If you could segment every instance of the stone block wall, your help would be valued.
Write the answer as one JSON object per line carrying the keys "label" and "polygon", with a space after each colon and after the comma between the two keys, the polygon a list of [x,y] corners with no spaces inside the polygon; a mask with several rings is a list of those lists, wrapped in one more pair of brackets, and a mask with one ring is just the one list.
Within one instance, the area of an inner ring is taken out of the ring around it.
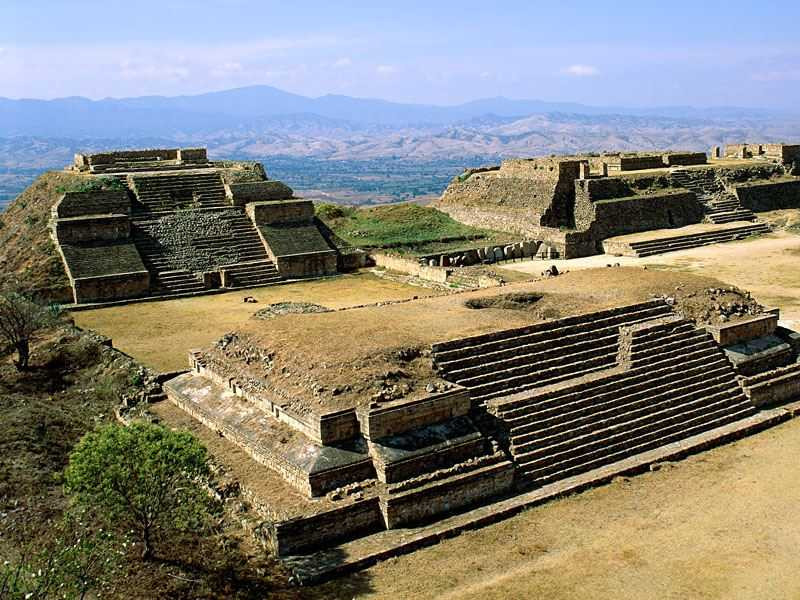
{"label": "stone block wall", "polygon": [[75,167],[113,164],[117,162],[144,161],[173,160],[177,160],[179,149],[175,148],[165,149],[160,149],[122,150],[117,151],[88,154],[76,154],[75,159]]}
{"label": "stone block wall", "polygon": [[108,190],[106,191],[78,192],[66,192],[54,207],[54,216],[58,218],[66,218],[82,216],[108,214],[127,215],[131,214],[131,201],[126,190]]}
{"label": "stone block wall", "polygon": [[207,148],[182,148],[177,150],[176,160],[184,162],[203,162],[207,161]]}
{"label": "stone block wall", "polygon": [[754,318],[718,325],[709,325],[705,327],[720,346],[726,346],[768,335],[774,333],[777,327],[779,316],[777,313],[767,313]]}
{"label": "stone block wall", "polygon": [[800,179],[748,183],[735,186],[734,191],[741,204],[745,207],[755,212],[783,209],[800,208]]}
{"label": "stone block wall", "polygon": [[150,283],[150,274],[146,271],[106,275],[92,277],[78,278],[72,280],[74,299],[75,303],[99,302],[144,296],[149,293]]}
{"label": "stone block wall", "polygon": [[271,524],[268,533],[269,542],[276,555],[285,556],[319,549],[361,535],[365,535],[385,529],[383,518],[377,497],[355,502],[349,505],[306,517],[300,517],[285,521]]}
{"label": "stone block wall", "polygon": [[661,154],[655,154],[651,155],[643,155],[627,156],[621,155],[613,157],[609,157],[606,161],[609,173],[617,173],[627,171],[662,168],[665,166],[664,161]]}
{"label": "stone block wall", "polygon": [[668,153],[663,156],[663,161],[666,166],[678,166],[699,165],[707,163],[707,155],[703,152],[695,152],[691,153]]}
{"label": "stone block wall", "polygon": [[312,201],[304,200],[288,200],[280,201],[252,202],[248,204],[246,210],[248,215],[257,226],[287,223],[306,222],[311,221],[314,217],[314,207]]}
{"label": "stone block wall", "polygon": [[405,401],[370,409],[364,409],[358,412],[358,416],[361,426],[361,433],[368,439],[376,439],[405,432],[420,427],[437,423],[468,414],[471,404],[468,391],[464,389],[457,389],[447,393],[433,395],[429,397],[411,401]]}
{"label": "stone block wall", "polygon": [[226,194],[230,199],[232,204],[239,206],[243,206],[251,202],[284,200],[293,198],[293,190],[288,186],[278,181],[252,181],[254,182],[231,183],[226,185]]}
{"label": "stone block wall", "polygon": [[290,278],[298,278],[317,277],[337,274],[338,260],[336,251],[331,250],[326,252],[314,252],[290,255],[284,255],[276,256],[275,261],[277,269],[282,276]]}
{"label": "stone block wall", "polygon": [[59,243],[70,244],[88,242],[124,240],[130,238],[131,226],[130,217],[122,215],[78,217],[64,219],[58,219],[53,225]]}

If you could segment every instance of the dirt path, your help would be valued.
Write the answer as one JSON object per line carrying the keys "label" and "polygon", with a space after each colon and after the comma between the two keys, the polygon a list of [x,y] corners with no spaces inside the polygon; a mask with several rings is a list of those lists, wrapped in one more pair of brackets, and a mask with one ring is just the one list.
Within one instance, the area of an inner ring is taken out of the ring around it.
{"label": "dirt path", "polygon": [[[267,304],[287,301],[316,303],[332,309],[384,301],[396,300],[433,295],[434,291],[380,278],[364,271],[333,278],[237,291],[223,294],[202,296],[158,302],[147,302],[74,313],[76,324],[81,327],[92,329],[112,337],[114,346],[133,356],[145,364],[161,371],[183,369],[188,365],[187,350],[207,346],[248,319]],[[254,304],[242,302],[244,296],[254,296],[259,302]]]}
{"label": "dirt path", "polygon": [[359,587],[369,586],[373,591],[362,594],[341,581],[317,590],[321,597],[480,599],[673,599],[795,599],[800,597],[800,479],[797,475],[797,457],[800,452],[800,419],[641,476],[617,479],[611,484],[582,494],[535,508],[507,521],[459,537],[405,557],[387,561],[367,571]]}

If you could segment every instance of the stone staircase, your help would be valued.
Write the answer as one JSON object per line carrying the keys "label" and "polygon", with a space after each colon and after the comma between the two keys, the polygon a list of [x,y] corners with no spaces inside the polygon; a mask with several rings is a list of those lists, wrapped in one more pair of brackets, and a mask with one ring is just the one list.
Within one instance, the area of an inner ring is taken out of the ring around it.
{"label": "stone staircase", "polygon": [[685,169],[673,169],[670,174],[671,181],[674,186],[693,191],[704,206],[706,217],[706,222],[717,224],[739,221],[756,221],[756,215],[741,205],[737,197],[728,191],[717,177],[713,170],[705,169],[689,171]]}
{"label": "stone staircase", "polygon": [[620,327],[671,314],[671,309],[660,300],[642,303],[533,325],[525,327],[437,344],[432,347],[435,364],[443,378],[468,388],[473,404],[480,405],[491,399],[581,376],[615,366],[617,359]]}
{"label": "stone staircase", "polygon": [[[227,256],[232,250],[238,257],[236,264],[222,264],[222,260],[210,270],[225,270],[228,278],[227,287],[255,287],[274,283],[282,279],[266,251],[254,227],[243,211],[232,208],[219,212],[230,225],[229,234],[200,236],[186,241],[185,246],[212,255]],[[161,240],[158,231],[158,215],[139,215],[133,218],[132,237],[145,265],[153,276],[153,291],[162,294],[171,294],[199,292],[206,289],[200,273],[183,268],[167,253],[165,240]]]}
{"label": "stone staircase", "polygon": [[194,172],[190,173],[175,173],[152,175],[128,175],[127,180],[138,201],[137,213],[163,213],[191,207],[198,208],[220,208],[229,206],[226,198],[224,185],[219,174],[214,172]]}
{"label": "stone staircase", "polygon": [[739,226],[714,231],[701,232],[679,236],[674,236],[629,243],[628,245],[636,257],[643,257],[713,244],[733,241],[743,239],[755,235],[760,235],[772,231],[767,223],[759,222]]}
{"label": "stone staircase", "polygon": [[510,450],[518,469],[518,476],[539,485],[568,477],[718,427],[754,414],[755,409],[745,396],[730,363],[708,333],[683,320],[672,318],[634,325],[627,336],[627,345],[620,353],[621,365],[615,369],[525,393],[489,401],[488,408],[500,421],[507,432]]}

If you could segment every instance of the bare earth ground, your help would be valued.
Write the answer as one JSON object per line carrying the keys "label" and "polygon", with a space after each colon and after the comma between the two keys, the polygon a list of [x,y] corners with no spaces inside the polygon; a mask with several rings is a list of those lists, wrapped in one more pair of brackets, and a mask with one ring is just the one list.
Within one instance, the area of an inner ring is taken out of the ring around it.
{"label": "bare earth ground", "polygon": [[363,574],[373,591],[359,594],[348,589],[347,581],[334,582],[318,590],[319,597],[479,599],[618,600],[681,599],[795,599],[800,597],[800,551],[800,478],[796,477],[800,438],[800,420],[793,420],[773,429],[664,467],[658,472],[616,480],[612,484],[526,511],[514,518],[373,567]]}
{"label": "bare earth ground", "polygon": [[603,255],[571,260],[541,261],[532,261],[504,264],[504,268],[537,275],[549,265],[555,264],[559,270],[573,271],[619,263],[623,266],[647,266],[651,268],[684,272],[715,277],[723,281],[749,291],[765,305],[781,307],[781,318],[791,326],[800,327],[800,235],[786,232],[777,232],[771,234],[740,241],[697,248],[644,258],[622,257]]}
{"label": "bare earth ground", "polygon": [[[435,291],[412,286],[376,277],[366,271],[334,278],[243,290],[228,293],[156,302],[148,302],[72,313],[78,326],[97,331],[113,338],[114,346],[156,370],[169,371],[188,368],[187,349],[207,347],[227,332],[238,327],[260,309],[271,303],[284,302],[311,302],[334,309],[378,302],[434,295]],[[245,296],[252,296],[259,301],[255,304],[242,302]]]}

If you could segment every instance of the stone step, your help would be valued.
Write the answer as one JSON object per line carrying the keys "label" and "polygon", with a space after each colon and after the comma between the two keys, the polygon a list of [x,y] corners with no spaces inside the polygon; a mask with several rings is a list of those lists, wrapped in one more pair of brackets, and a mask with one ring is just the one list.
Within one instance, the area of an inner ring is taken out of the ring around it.
{"label": "stone step", "polygon": [[[648,320],[671,313],[671,308],[664,303],[659,301],[616,310],[604,311],[592,314],[569,317],[556,321],[542,323],[523,328],[498,333],[493,336],[480,336],[443,344],[437,344],[433,347],[436,363],[442,368],[455,367],[457,359],[480,353],[484,355],[509,349],[515,349],[524,344],[530,344],[560,338],[570,335],[593,331],[634,321]],[[457,347],[449,347],[457,343]]]}
{"label": "stone step", "polygon": [[648,406],[653,399],[674,396],[676,390],[704,389],[723,382],[730,387],[734,381],[729,365],[719,363],[714,369],[704,364],[686,372],[674,371],[671,376],[660,377],[656,385],[641,384],[634,386],[627,386],[615,394],[604,394],[563,405],[563,412],[552,411],[531,414],[525,423],[511,428],[512,449],[522,448],[531,443],[540,443],[544,436],[568,430],[575,426],[589,423],[600,416],[641,406]]}
{"label": "stone step", "polygon": [[620,371],[603,378],[554,388],[522,399],[515,399],[507,402],[496,401],[491,408],[494,414],[508,422],[525,415],[533,409],[539,411],[553,407],[557,409],[566,397],[591,393],[596,394],[616,393],[622,387],[650,381],[658,374],[664,375],[684,367],[691,368],[699,364],[722,362],[731,366],[717,348],[701,348],[693,352],[674,352],[659,356],[658,360],[645,366],[630,370]]}
{"label": "stone step", "polygon": [[537,387],[542,387],[562,381],[581,377],[597,371],[606,370],[613,367],[616,355],[612,354],[596,360],[573,364],[555,370],[551,373],[538,373],[539,377],[527,376],[501,381],[480,390],[470,389],[470,397],[473,402],[479,405],[489,400],[502,396],[511,395],[530,390]]}
{"label": "stone step", "polygon": [[485,386],[498,381],[547,371],[565,364],[572,364],[587,360],[592,360],[612,354],[616,357],[618,346],[618,336],[609,336],[587,345],[580,344],[576,346],[558,347],[551,352],[549,358],[533,362],[526,362],[518,366],[495,370],[464,378],[455,378],[455,382],[467,388],[479,390]]}
{"label": "stone step", "polygon": [[717,428],[753,415],[752,407],[744,407],[740,409],[725,408],[685,422],[681,425],[667,427],[652,434],[647,435],[640,439],[629,440],[612,448],[608,448],[605,453],[584,458],[576,464],[567,465],[562,468],[556,467],[539,472],[528,470],[519,470],[520,477],[531,479],[539,484],[544,484],[561,479],[659,447]]}
{"label": "stone step", "polygon": [[595,386],[577,390],[567,387],[562,394],[541,400],[535,397],[526,405],[519,406],[512,410],[498,415],[507,425],[512,435],[516,435],[527,432],[532,418],[550,418],[560,415],[564,410],[576,408],[589,404],[600,403],[629,394],[665,385],[674,380],[679,380],[684,373],[688,376],[704,371],[715,372],[720,369],[730,369],[730,365],[724,357],[718,353],[713,354],[709,351],[697,351],[686,355],[686,360],[671,357],[637,370],[621,372],[621,376],[597,381]]}
{"label": "stone step", "polygon": [[765,224],[755,224],[737,228],[733,228],[720,232],[675,238],[665,238],[661,240],[649,241],[646,247],[630,245],[638,257],[645,257],[662,253],[729,241],[769,232],[770,228]]}
{"label": "stone step", "polygon": [[610,328],[595,332],[591,331],[581,334],[582,339],[578,341],[564,340],[566,344],[555,346],[551,341],[537,344],[537,351],[539,346],[545,345],[545,349],[537,352],[531,352],[528,345],[518,348],[503,351],[498,358],[491,354],[476,357],[471,366],[446,371],[446,375],[449,380],[466,381],[482,375],[504,371],[514,366],[527,366],[532,367],[563,356],[585,350],[604,347],[615,344],[619,338],[618,328]]}
{"label": "stone step", "polygon": [[682,433],[682,430],[741,411],[751,414],[756,410],[749,404],[738,386],[716,396],[708,402],[701,402],[688,410],[679,405],[666,411],[661,411],[664,415],[653,414],[607,430],[599,430],[584,443],[579,443],[568,448],[529,460],[524,456],[516,457],[520,470],[527,475],[538,479],[547,474],[562,471],[566,468],[608,455],[621,450],[626,446],[635,446],[671,433]]}
{"label": "stone step", "polygon": [[613,428],[631,424],[647,418],[654,414],[665,414],[674,410],[683,410],[736,388],[737,384],[731,373],[725,374],[707,382],[703,374],[675,383],[675,387],[663,389],[656,393],[649,391],[612,406],[592,407],[591,411],[586,411],[548,427],[539,428],[535,437],[529,437],[524,440],[512,438],[511,452],[515,456],[525,456],[529,459],[549,453],[554,449],[565,449],[575,445],[581,445],[598,431],[608,431]]}

